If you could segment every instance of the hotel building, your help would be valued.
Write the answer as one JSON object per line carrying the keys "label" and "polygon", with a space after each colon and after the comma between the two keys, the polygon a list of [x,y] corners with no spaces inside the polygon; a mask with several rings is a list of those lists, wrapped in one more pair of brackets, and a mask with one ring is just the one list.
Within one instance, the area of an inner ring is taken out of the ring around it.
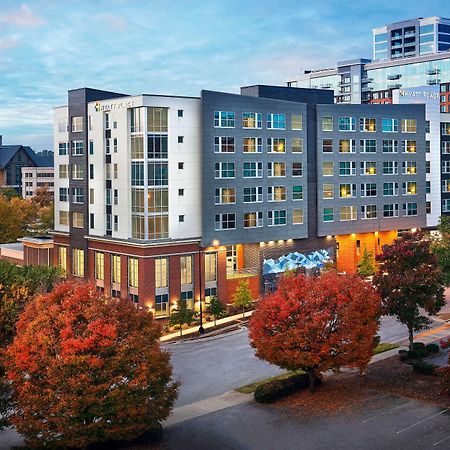
{"label": "hotel building", "polygon": [[132,96],[83,88],[69,91],[68,105],[54,109],[55,181],[55,201],[54,262],[70,276],[90,279],[111,295],[126,297],[160,317],[167,317],[179,298],[187,300],[189,306],[198,308],[200,298],[206,302],[214,295],[228,303],[240,280],[247,279],[255,299],[264,288],[263,263],[291,254],[327,250],[340,269],[353,272],[363,248],[376,252],[396,237],[398,231],[426,226],[426,176],[425,105],[368,105],[334,104],[333,91],[257,85],[243,88],[240,95],[202,90],[200,97],[145,95]]}

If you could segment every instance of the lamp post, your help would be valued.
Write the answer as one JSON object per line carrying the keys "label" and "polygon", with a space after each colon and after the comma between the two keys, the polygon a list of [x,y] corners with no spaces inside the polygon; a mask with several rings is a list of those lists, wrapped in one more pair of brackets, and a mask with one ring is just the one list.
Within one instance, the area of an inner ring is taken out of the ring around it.
{"label": "lamp post", "polygon": [[[204,335],[205,331],[205,330],[203,326],[203,310],[202,303],[203,297],[202,276],[202,272],[201,255],[204,254],[202,247],[199,247],[199,293],[200,303],[199,307],[200,319],[199,333]],[[218,248],[220,244],[218,240],[214,240],[213,239],[212,244],[214,248]],[[209,247],[211,243],[209,243],[203,248]]]}

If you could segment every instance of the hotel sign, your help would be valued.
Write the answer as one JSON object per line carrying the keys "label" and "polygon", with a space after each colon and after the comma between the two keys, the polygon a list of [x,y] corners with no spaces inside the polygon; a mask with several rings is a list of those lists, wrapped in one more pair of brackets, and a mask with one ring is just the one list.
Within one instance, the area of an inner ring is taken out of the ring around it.
{"label": "hotel sign", "polygon": [[134,104],[134,100],[128,100],[130,101],[125,101],[109,103],[104,103],[96,102],[95,106],[95,110],[98,111],[110,111],[114,110],[132,108]]}
{"label": "hotel sign", "polygon": [[405,97],[409,97],[418,98],[423,97],[421,98],[426,98],[439,100],[439,93],[434,92],[420,91],[408,91],[400,89],[399,91],[399,95]]}

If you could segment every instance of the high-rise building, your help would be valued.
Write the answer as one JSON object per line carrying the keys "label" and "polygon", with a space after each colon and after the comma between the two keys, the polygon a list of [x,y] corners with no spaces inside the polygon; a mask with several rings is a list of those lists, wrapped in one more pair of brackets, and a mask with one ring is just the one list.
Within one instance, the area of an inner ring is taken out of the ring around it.
{"label": "high-rise building", "polygon": [[55,108],[54,131],[55,159],[55,201],[54,262],[70,276],[89,279],[110,295],[126,297],[160,317],[167,317],[179,298],[185,299],[190,307],[198,308],[200,299],[207,303],[215,295],[228,302],[241,279],[248,280],[255,299],[277,273],[296,267],[314,267],[328,255],[337,261],[340,270],[353,271],[364,247],[375,252],[395,238],[398,231],[426,226],[425,105],[335,105],[331,91],[257,85],[243,88],[240,95],[203,90],[200,97],[145,95],[132,96],[88,89],[69,90],[69,106]]}

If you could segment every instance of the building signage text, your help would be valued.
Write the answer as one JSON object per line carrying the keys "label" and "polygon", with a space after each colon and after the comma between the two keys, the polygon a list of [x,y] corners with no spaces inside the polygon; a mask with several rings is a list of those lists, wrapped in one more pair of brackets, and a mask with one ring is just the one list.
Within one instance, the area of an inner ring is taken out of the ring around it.
{"label": "building signage text", "polygon": [[401,96],[416,97],[421,97],[439,100],[439,93],[423,91],[413,91],[399,90],[399,95]]}
{"label": "building signage text", "polygon": [[95,106],[95,110],[98,111],[108,111],[121,109],[132,108],[134,104],[133,100],[128,100],[130,101],[124,101],[111,103],[107,103],[103,104],[99,102],[96,102]]}

